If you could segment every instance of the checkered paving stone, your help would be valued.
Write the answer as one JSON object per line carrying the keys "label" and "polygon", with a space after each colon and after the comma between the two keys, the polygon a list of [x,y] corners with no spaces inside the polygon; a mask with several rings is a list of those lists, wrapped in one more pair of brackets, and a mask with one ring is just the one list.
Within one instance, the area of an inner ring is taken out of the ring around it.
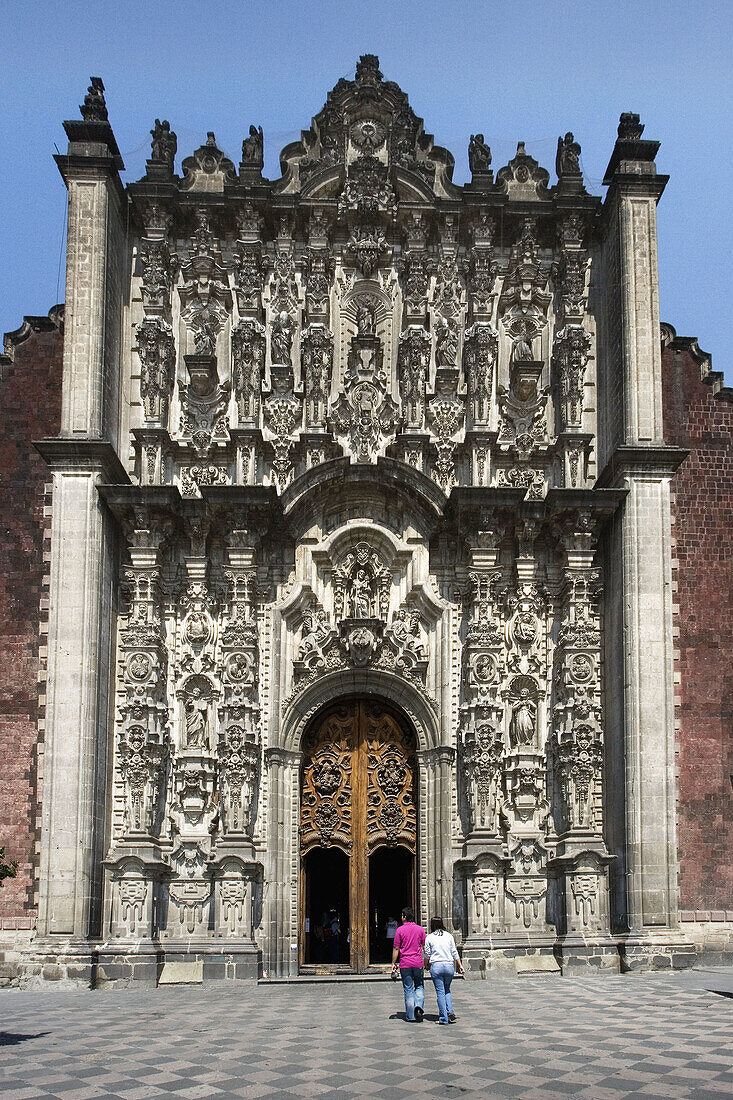
{"label": "checkered paving stone", "polygon": [[436,1027],[437,1012],[431,987],[426,987],[426,1017],[421,1026],[405,1022],[400,987],[390,983],[215,986],[97,992],[0,991],[0,1100],[154,1100],[159,1097],[203,1098],[358,1097],[391,1100],[411,1096],[452,1098],[507,1097],[525,1100],[622,1100],[631,1096],[649,1100],[733,1098],[733,1000],[711,991],[733,991],[733,971],[711,970],[679,974],[563,979],[552,976],[455,984],[454,999],[459,1020],[449,1027]]}

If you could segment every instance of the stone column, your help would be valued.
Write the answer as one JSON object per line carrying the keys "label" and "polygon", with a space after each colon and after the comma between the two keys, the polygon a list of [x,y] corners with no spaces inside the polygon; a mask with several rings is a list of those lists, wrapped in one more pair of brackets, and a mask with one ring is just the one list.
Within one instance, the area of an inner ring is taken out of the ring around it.
{"label": "stone column", "polygon": [[51,544],[47,690],[40,873],[39,934],[57,934],[78,938],[99,934],[107,804],[108,756],[111,750],[112,703],[110,681],[116,550],[112,522],[98,496],[97,484],[119,475],[102,448],[51,440],[38,446],[53,470],[53,510]]}
{"label": "stone column", "polygon": [[118,172],[123,166],[107,116],[101,81],[95,77],[82,110],[83,120],[64,123],[69,140],[68,155],[55,158],[69,190],[66,302],[61,437],[38,445],[53,471],[53,494],[48,652],[48,678],[40,872],[39,929],[41,936],[58,935],[80,939],[100,934],[103,856],[105,840],[111,718],[110,681],[111,632],[114,621],[113,593],[116,570],[116,549],[113,525],[96,491],[100,482],[128,480],[112,447],[116,441],[118,417],[120,298],[117,274],[121,261],[123,194]]}
{"label": "stone column", "polygon": [[298,853],[293,851],[293,844],[297,842],[297,826],[299,807],[299,773],[302,754],[274,747],[265,751],[265,762],[268,773],[268,801],[269,807],[268,840],[265,893],[267,943],[265,953],[265,968],[269,976],[297,975],[299,966],[298,949],[297,905],[291,904],[297,896],[298,883],[293,881],[293,875],[297,875]]}
{"label": "stone column", "polygon": [[643,129],[637,115],[621,115],[619,134],[606,174],[608,234],[604,247],[620,288],[620,297],[609,295],[611,314],[605,319],[610,345],[606,358],[607,370],[621,375],[621,401],[607,401],[614,390],[614,380],[607,378],[606,439],[614,445],[605,455],[606,466],[598,483],[627,489],[627,498],[615,521],[607,546],[609,565],[608,649],[609,763],[613,846],[617,855],[615,913],[617,926],[626,919],[631,932],[645,939],[677,927],[671,572],[670,479],[685,453],[664,446],[656,233],[656,206],[668,178],[657,174],[654,159],[660,143],[640,139]]}

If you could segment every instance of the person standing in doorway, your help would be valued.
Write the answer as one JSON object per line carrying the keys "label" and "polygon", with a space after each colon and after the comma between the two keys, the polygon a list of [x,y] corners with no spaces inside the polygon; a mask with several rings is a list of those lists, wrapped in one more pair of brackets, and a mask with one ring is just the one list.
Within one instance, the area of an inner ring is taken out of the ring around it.
{"label": "person standing in doorway", "polygon": [[413,909],[407,906],[401,913],[402,923],[395,933],[392,957],[392,971],[394,975],[399,967],[403,986],[406,1015],[407,1020],[411,1022],[422,1022],[424,1012],[423,947],[425,943],[425,930],[415,922]]}
{"label": "person standing in doorway", "polygon": [[451,985],[456,968],[462,975],[464,971],[452,934],[447,931],[441,918],[431,918],[431,931],[425,942],[425,955],[429,964],[431,977],[435,988],[439,1013],[438,1024],[447,1024],[455,1021],[451,991]]}

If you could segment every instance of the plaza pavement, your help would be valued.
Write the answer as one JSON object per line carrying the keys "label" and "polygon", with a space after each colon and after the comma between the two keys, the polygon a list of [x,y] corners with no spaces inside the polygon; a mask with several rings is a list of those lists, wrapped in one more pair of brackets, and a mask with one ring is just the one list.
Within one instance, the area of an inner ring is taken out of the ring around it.
{"label": "plaza pavement", "polygon": [[389,982],[348,984],[181,987],[97,992],[40,990],[0,992],[0,1100],[60,1100],[233,1097],[434,1097],[591,1098],[601,1100],[733,1097],[733,971],[713,969],[674,974],[575,979],[548,976],[455,983],[456,1024],[438,1028],[432,985],[426,984],[426,1016],[423,1024],[406,1024],[400,986]]}

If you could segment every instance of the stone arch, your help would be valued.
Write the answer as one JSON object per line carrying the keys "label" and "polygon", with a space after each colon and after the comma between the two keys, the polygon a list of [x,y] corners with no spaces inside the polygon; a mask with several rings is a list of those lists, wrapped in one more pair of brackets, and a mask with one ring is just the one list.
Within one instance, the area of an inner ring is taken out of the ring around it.
{"label": "stone arch", "polygon": [[380,698],[405,716],[414,729],[419,751],[436,749],[445,743],[441,733],[438,709],[423,689],[387,671],[370,668],[361,669],[347,668],[320,675],[285,706],[280,725],[279,748],[289,752],[299,752],[303,736],[308,726],[319,711],[343,698],[358,696]]}

